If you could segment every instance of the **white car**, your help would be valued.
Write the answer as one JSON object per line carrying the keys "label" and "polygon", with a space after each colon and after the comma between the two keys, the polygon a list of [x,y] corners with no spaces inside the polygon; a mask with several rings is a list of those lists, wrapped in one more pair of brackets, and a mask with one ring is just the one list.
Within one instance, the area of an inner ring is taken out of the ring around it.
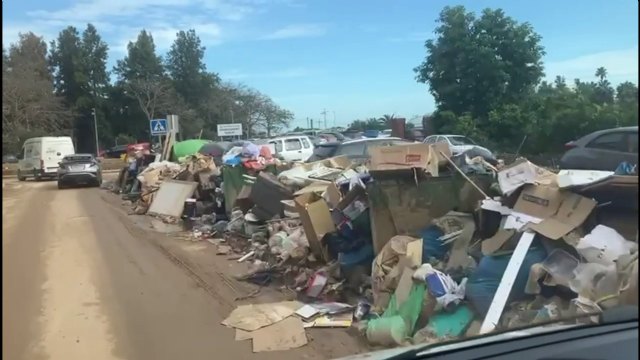
{"label": "white car", "polygon": [[272,139],[269,140],[269,144],[274,144],[276,155],[286,161],[292,162],[293,161],[306,161],[313,154],[314,146],[308,136],[302,135],[295,135],[291,136],[285,136]]}
{"label": "white car", "polygon": [[494,158],[492,152],[484,147],[478,145],[471,139],[465,136],[459,135],[432,135],[425,138],[423,142],[429,144],[441,142],[445,142],[449,144],[450,152],[451,150],[452,155],[457,155],[474,148],[481,153],[483,157],[488,158]]}

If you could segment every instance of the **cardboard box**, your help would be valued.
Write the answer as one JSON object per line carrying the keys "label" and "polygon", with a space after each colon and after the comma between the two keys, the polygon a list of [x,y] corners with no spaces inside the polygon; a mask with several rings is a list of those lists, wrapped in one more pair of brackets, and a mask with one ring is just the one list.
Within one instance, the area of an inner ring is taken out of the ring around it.
{"label": "cardboard box", "polygon": [[390,146],[378,146],[369,148],[370,162],[369,170],[372,174],[378,172],[410,170],[415,168],[429,171],[432,175],[437,176],[437,170],[439,166],[444,165],[447,161],[439,152],[443,152],[448,158],[451,154],[448,146],[443,143],[432,144],[412,143],[414,144]]}
{"label": "cardboard box", "polygon": [[526,160],[522,160],[498,172],[498,180],[500,188],[505,195],[508,195],[512,193],[520,187],[526,184],[557,185],[557,180],[556,179],[557,175]]}
{"label": "cardboard box", "polygon": [[326,192],[324,196],[327,201],[333,210],[334,207],[335,208],[342,199],[342,194],[340,190],[336,184],[332,183],[326,188]]}
{"label": "cardboard box", "polygon": [[541,223],[535,224],[529,223],[529,228],[551,239],[555,240],[559,239],[581,225],[596,207],[596,201],[572,192],[563,191],[554,186],[534,185],[527,185],[522,191],[513,210],[542,219]]}
{"label": "cardboard box", "polygon": [[326,262],[330,260],[327,248],[322,242],[324,235],[336,230],[334,223],[332,219],[329,207],[322,197],[312,192],[298,196],[294,199],[295,205],[298,212],[312,253],[318,258]]}

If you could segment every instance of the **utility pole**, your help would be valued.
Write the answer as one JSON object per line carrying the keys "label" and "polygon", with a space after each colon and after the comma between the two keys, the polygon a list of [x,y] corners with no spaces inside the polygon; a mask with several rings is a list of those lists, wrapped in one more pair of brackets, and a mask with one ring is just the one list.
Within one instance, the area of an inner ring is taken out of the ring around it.
{"label": "utility pole", "polygon": [[92,108],[92,113],[94,121],[95,134],[96,148],[96,157],[100,156],[99,155],[99,145],[98,134],[97,119],[96,112],[95,108]]}
{"label": "utility pole", "polygon": [[324,128],[328,127],[327,126],[326,116],[327,114],[326,108],[321,112],[321,116],[322,114],[324,118]]}

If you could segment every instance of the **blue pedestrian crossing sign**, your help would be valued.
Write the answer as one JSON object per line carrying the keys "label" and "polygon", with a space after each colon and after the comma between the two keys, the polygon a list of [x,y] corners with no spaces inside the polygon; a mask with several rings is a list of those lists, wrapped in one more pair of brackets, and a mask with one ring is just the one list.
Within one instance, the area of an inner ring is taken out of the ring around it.
{"label": "blue pedestrian crossing sign", "polygon": [[154,120],[150,120],[150,126],[151,134],[152,136],[159,135],[165,135],[167,132],[167,120],[165,119],[152,119]]}

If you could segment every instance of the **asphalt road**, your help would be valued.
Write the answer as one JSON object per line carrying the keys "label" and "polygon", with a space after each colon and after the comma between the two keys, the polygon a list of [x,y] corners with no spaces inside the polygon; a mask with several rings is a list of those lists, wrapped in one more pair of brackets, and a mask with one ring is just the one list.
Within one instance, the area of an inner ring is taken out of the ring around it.
{"label": "asphalt road", "polygon": [[[286,352],[252,353],[250,341],[234,341],[234,331],[219,324],[234,305],[232,294],[225,294],[223,286],[214,284],[208,290],[154,244],[154,236],[140,236],[125,225],[128,217],[104,201],[105,192],[96,188],[58,190],[55,182],[18,182],[14,180],[3,180],[2,274],[3,286],[3,357],[7,359],[62,359],[66,360],[107,359],[306,359],[342,356],[359,351],[344,341],[344,335],[331,330],[303,348]],[[203,261],[209,261],[213,256],[201,254]]]}

